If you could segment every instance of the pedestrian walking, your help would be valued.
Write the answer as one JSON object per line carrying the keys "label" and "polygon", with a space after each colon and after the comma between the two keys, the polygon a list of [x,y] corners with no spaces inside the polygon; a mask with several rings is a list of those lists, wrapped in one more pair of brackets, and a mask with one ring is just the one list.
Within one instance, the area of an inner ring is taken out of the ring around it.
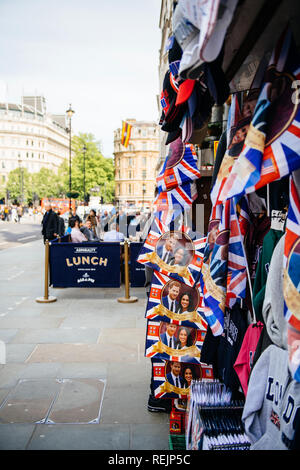
{"label": "pedestrian walking", "polygon": [[58,216],[52,209],[51,205],[48,201],[45,205],[45,209],[46,211],[44,215],[41,224],[42,222],[42,233],[44,240],[44,244],[47,239],[49,240],[49,241],[54,239],[57,237],[58,233]]}

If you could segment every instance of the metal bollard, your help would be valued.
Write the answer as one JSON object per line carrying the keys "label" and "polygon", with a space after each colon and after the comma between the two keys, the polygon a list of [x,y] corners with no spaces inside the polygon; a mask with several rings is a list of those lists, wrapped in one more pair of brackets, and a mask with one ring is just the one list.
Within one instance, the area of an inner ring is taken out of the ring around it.
{"label": "metal bollard", "polygon": [[47,239],[45,242],[45,280],[44,293],[44,297],[40,297],[36,298],[36,302],[41,303],[49,303],[54,302],[58,299],[57,298],[52,296],[49,296],[49,242]]}
{"label": "metal bollard", "polygon": [[138,297],[130,297],[129,286],[129,256],[128,251],[129,243],[130,242],[126,241],[122,244],[124,244],[124,252],[125,258],[124,262],[125,270],[125,297],[117,298],[118,302],[123,303],[132,303],[138,301]]}

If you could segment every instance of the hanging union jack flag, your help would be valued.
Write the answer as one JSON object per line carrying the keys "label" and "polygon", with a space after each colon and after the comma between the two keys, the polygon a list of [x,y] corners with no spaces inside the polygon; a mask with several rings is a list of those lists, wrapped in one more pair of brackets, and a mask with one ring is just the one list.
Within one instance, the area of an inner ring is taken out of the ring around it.
{"label": "hanging union jack flag", "polygon": [[227,180],[222,189],[220,197],[223,201],[234,196],[250,193],[264,186],[289,174],[300,167],[300,102],[299,98],[300,60],[290,29],[286,29],[280,38],[274,50],[267,69],[263,86],[256,105],[252,121],[250,125],[242,152],[235,163]]}
{"label": "hanging union jack flag", "polygon": [[176,186],[176,187],[168,191],[164,191],[159,193],[154,201],[154,205],[157,211],[165,211],[172,212],[170,211],[182,212],[191,208],[193,202],[198,196],[196,185],[193,181],[192,183],[186,183],[180,186]]}
{"label": "hanging union jack flag", "polygon": [[214,185],[211,191],[211,200],[213,205],[220,203],[218,197],[223,187],[229,173],[233,165],[235,155],[232,155],[234,149],[234,145],[231,145],[234,137],[236,127],[238,123],[242,118],[237,94],[234,94],[232,98],[231,105],[229,111],[227,123],[227,138],[226,151],[224,156]]}
{"label": "hanging union jack flag", "polygon": [[204,305],[202,296],[200,290],[200,286],[191,287],[179,281],[173,279],[155,270],[152,277],[151,289],[149,295],[145,317],[150,320],[174,323],[176,325],[185,326],[203,330],[207,330],[207,325],[204,312],[208,310]]}
{"label": "hanging union jack flag", "polygon": [[200,270],[202,265],[204,246],[205,248],[206,238],[201,238],[200,234],[181,224],[177,230],[170,230],[169,226],[157,217],[153,221],[150,230],[138,257],[137,262],[147,265],[153,269],[163,274],[180,281],[193,287],[199,277]]}
{"label": "hanging union jack flag", "polygon": [[157,357],[161,359],[189,363],[200,363],[201,350],[206,333],[206,329],[197,329],[171,323],[148,320],[145,350],[145,357]]}
{"label": "hanging union jack flag", "polygon": [[206,319],[211,329],[214,336],[222,335],[224,324],[224,314],[226,306],[232,308],[238,298],[245,298],[247,281],[247,261],[243,243],[243,239],[239,223],[235,201],[231,199],[222,206],[219,206],[217,217],[222,210],[221,221],[217,219],[214,227],[211,223],[210,231],[207,238],[207,244],[204,253],[203,264],[200,275],[200,282],[204,297],[204,303],[209,309],[206,315]]}
{"label": "hanging union jack flag", "polygon": [[213,370],[211,365],[207,365],[203,363],[199,364],[179,363],[157,359],[152,362],[152,374],[154,386],[154,394],[155,398],[188,398],[190,391],[190,382],[188,376],[192,376],[193,380],[198,380],[213,381]]}
{"label": "hanging union jack flag", "polygon": [[287,321],[296,329],[300,331],[300,198],[292,175],[290,178],[290,202],[286,224],[284,254],[284,314]]}
{"label": "hanging union jack flag", "polygon": [[170,144],[169,148],[169,152],[165,160],[163,167],[161,171],[156,179],[158,191],[163,192],[168,191],[186,183],[191,182],[201,177],[201,175],[197,167],[197,155],[192,144],[184,144],[180,137]]}

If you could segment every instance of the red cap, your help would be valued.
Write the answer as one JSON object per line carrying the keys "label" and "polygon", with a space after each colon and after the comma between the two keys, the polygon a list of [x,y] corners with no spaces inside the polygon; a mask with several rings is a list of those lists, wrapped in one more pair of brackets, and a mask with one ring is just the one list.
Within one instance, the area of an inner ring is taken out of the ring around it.
{"label": "red cap", "polygon": [[179,85],[179,89],[177,94],[176,105],[179,105],[185,103],[190,97],[193,91],[195,84],[195,80],[190,79],[186,79]]}

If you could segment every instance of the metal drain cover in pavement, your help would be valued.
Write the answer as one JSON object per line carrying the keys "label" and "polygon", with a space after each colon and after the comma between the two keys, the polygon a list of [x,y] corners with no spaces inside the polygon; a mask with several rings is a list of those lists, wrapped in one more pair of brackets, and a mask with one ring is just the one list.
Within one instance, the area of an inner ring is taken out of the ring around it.
{"label": "metal drain cover in pavement", "polygon": [[23,379],[19,381],[14,389],[9,394],[0,409],[0,423],[32,423],[43,422],[60,388],[60,384],[54,379],[28,380]]}
{"label": "metal drain cover in pavement", "polygon": [[79,379],[21,379],[0,407],[0,423],[37,423],[54,424],[58,423],[83,424],[95,423],[99,422],[106,380],[83,378]]}
{"label": "metal drain cover in pavement", "polygon": [[46,422],[50,424],[61,423],[95,423],[99,421],[104,389],[105,385],[104,382],[96,379],[64,379],[57,398],[51,409]]}

